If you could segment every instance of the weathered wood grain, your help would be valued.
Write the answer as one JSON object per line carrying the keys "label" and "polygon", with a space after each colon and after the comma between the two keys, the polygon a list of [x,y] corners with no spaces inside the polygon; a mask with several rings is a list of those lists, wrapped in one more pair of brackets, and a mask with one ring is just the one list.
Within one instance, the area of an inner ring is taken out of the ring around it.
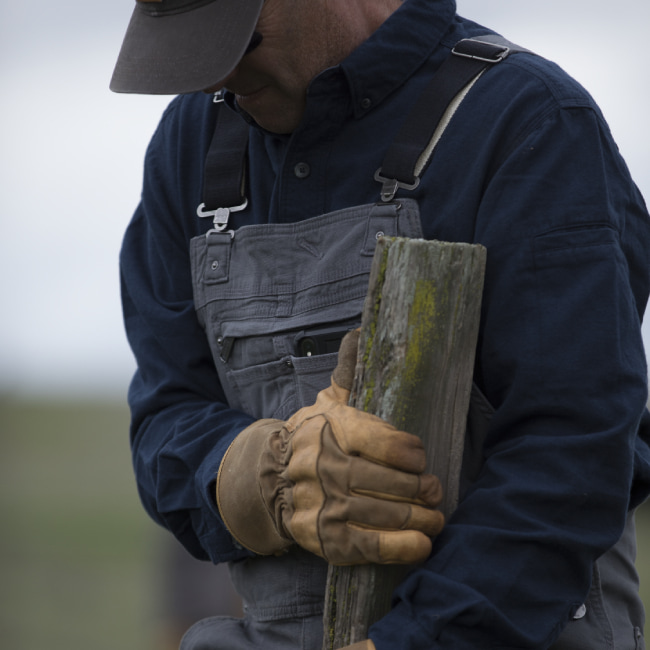
{"label": "weathered wood grain", "polygon": [[[360,409],[380,416],[398,428],[420,436],[427,450],[428,470],[440,478],[445,494],[441,509],[447,518],[457,506],[458,489],[478,330],[486,251],[478,245],[395,238],[379,240],[375,255],[363,315],[355,380],[350,403]],[[367,565],[329,568],[324,618],[324,650],[334,650],[367,638],[368,627],[389,610],[391,593],[409,568],[396,566]]]}

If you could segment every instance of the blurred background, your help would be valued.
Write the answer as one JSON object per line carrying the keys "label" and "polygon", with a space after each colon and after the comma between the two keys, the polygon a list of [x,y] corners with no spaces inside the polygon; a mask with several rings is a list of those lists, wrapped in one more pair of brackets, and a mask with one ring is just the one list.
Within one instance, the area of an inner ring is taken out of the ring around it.
{"label": "blurred background", "polygon": [[[105,3],[76,0],[16,2],[0,0],[0,79],[1,83],[0,158],[0,294],[4,306],[0,325],[0,633],[3,646],[15,650],[55,650],[66,648],[162,650],[177,647],[179,630],[213,611],[238,613],[224,572],[204,564],[187,563],[167,534],[148,520],[138,501],[130,465],[125,394],[134,365],[124,337],[120,311],[117,260],[121,237],[138,199],[144,150],[169,97],[116,96],[107,90],[113,64],[134,3],[130,0]],[[558,62],[589,89],[601,106],[639,187],[650,198],[650,137],[647,114],[650,92],[647,69],[650,58],[646,45],[650,6],[647,0],[547,0],[543,3],[519,0],[458,0],[460,13],[499,30],[505,36]],[[643,595],[650,606],[650,508],[639,516],[639,569],[646,578]],[[194,574],[206,577],[198,584],[188,579]],[[646,321],[644,333],[648,349],[650,326]]]}

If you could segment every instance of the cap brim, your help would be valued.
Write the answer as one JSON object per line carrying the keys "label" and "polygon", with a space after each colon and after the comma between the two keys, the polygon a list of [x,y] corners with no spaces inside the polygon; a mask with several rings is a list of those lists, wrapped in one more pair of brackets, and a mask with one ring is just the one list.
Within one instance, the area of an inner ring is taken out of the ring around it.
{"label": "cap brim", "polygon": [[258,19],[263,0],[215,0],[215,1],[187,12],[155,17],[145,12],[136,5],[119,54],[110,85],[110,89],[116,92],[151,94],[178,94],[199,91],[214,85],[226,77],[234,68],[244,54]]}

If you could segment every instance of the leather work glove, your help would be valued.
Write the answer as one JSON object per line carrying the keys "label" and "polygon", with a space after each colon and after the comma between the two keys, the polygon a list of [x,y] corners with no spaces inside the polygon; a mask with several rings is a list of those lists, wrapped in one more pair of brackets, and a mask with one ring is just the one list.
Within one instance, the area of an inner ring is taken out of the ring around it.
{"label": "leather work glove", "polygon": [[346,646],[340,650],[377,650],[372,640],[368,639],[356,643],[352,645]]}
{"label": "leather work glove", "polygon": [[444,525],[444,516],[434,508],[441,502],[441,487],[436,476],[425,474],[425,453],[419,437],[396,429],[381,419],[347,405],[354,374],[359,331],[348,333],[341,343],[338,364],[332,375],[331,386],[319,393],[314,405],[300,409],[287,421],[268,419],[255,422],[240,433],[224,455],[217,477],[217,502],[223,521],[233,536],[241,545],[261,555],[279,554],[295,543],[337,565],[376,563],[412,564],[424,561],[431,551],[431,537],[437,535]]}

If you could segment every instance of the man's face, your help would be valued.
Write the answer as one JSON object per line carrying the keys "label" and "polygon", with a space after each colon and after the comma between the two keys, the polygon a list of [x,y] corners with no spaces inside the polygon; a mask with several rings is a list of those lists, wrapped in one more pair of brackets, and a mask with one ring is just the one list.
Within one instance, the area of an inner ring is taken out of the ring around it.
{"label": "man's face", "polygon": [[266,0],[261,13],[256,29],[263,37],[261,44],[242,59],[230,75],[208,91],[224,87],[235,94],[240,107],[252,116],[260,126],[274,133],[290,133],[298,126],[304,111],[306,91],[311,80],[323,70],[339,63],[371,33],[359,14],[351,15],[347,7],[357,4],[356,0]]}

